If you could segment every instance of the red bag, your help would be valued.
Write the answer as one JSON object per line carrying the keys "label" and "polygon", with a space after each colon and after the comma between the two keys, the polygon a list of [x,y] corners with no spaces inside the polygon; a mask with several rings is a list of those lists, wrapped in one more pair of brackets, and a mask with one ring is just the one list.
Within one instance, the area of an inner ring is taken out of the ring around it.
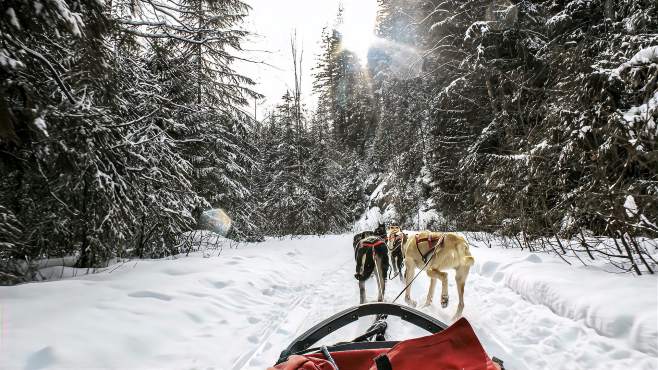
{"label": "red bag", "polygon": [[[431,369],[488,370],[500,370],[499,366],[492,361],[484,350],[471,326],[466,319],[462,318],[450,327],[434,335],[412,339],[400,342],[390,349],[385,349],[342,351],[331,353],[340,370],[408,370]],[[269,370],[335,370],[321,353],[302,356],[293,355],[285,362],[275,366]]]}

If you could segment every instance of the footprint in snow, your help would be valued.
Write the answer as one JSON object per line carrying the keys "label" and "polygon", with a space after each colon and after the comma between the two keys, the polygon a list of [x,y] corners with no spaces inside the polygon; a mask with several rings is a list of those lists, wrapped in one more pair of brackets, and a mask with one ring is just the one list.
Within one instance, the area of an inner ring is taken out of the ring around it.
{"label": "footprint in snow", "polygon": [[261,321],[259,318],[255,317],[250,317],[246,320],[251,324],[255,324]]}
{"label": "footprint in snow", "polygon": [[191,312],[187,311],[184,312],[187,317],[194,322],[198,324],[200,324],[204,322],[203,318]]}
{"label": "footprint in snow", "polygon": [[182,292],[184,293],[188,295],[189,295],[200,298],[205,298],[210,296],[207,294],[195,292],[189,291],[191,292]]}
{"label": "footprint in snow", "polygon": [[191,273],[190,271],[182,270],[170,269],[166,269],[162,271],[164,274],[172,276],[178,276],[187,275]]}
{"label": "footprint in snow", "polygon": [[26,370],[34,370],[43,369],[54,365],[56,361],[53,351],[52,347],[48,346],[40,350],[31,354],[28,358],[25,367]]}
{"label": "footprint in snow", "polygon": [[529,254],[525,259],[526,261],[536,263],[541,263],[542,261],[542,260],[538,255],[534,254]]}
{"label": "footprint in snow", "polygon": [[207,282],[215,288],[218,289],[222,289],[232,284],[232,281],[219,281],[207,280]]}
{"label": "footprint in snow", "polygon": [[174,298],[170,296],[165,294],[164,294],[151,291],[137,291],[139,292],[135,292],[128,294],[128,296],[138,298],[151,298],[166,301],[170,301]]}
{"label": "footprint in snow", "polygon": [[504,277],[504,273],[500,272],[496,272],[493,277],[492,280],[495,282],[500,282]]}
{"label": "footprint in snow", "polygon": [[252,335],[247,338],[249,342],[250,342],[254,344],[258,343],[259,339],[257,336],[253,335]]}

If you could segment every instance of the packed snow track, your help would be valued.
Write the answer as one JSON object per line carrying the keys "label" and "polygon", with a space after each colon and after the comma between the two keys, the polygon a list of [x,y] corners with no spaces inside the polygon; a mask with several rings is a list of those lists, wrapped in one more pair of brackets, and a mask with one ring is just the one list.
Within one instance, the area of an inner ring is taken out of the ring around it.
{"label": "packed snow track", "polygon": [[[2,311],[2,333],[0,345],[0,369],[86,369],[90,368],[135,369],[263,369],[273,364],[281,351],[298,335],[320,320],[359,302],[350,235],[333,236],[274,240],[215,251],[208,259],[200,255],[163,260],[134,261],[115,266],[101,273],[55,281],[0,288]],[[472,247],[476,262],[467,281],[464,316],[472,323],[486,350],[492,355],[503,358],[508,369],[658,369],[657,278],[621,276],[590,268],[567,265],[550,256],[506,250]],[[450,280],[450,305],[444,311],[438,303],[420,309],[448,323],[458,303],[452,274]],[[324,339],[328,343],[351,338],[363,332],[372,320],[363,319]],[[392,340],[425,335],[422,330],[392,320],[389,331]],[[421,303],[430,283],[423,273],[414,284],[412,295]],[[386,299],[391,302],[404,285],[397,279],[387,283]],[[369,299],[376,297],[376,283],[372,278],[366,286]]]}

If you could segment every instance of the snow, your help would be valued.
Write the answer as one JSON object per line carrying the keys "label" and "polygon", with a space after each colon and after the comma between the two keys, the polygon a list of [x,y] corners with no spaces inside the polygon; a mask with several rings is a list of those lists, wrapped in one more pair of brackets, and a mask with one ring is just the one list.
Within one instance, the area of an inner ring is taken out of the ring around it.
{"label": "snow", "polygon": [[13,8],[9,7],[6,11],[6,13],[9,18],[9,23],[13,26],[18,30],[22,29],[21,28],[17,18],[15,12]]}
{"label": "snow", "polygon": [[584,323],[586,327],[592,329],[602,336],[621,340],[631,348],[655,357],[658,356],[658,349],[655,345],[658,338],[658,297],[656,293],[658,280],[654,277],[641,277],[625,276],[608,273],[595,267],[573,266],[568,265],[554,257],[532,253],[520,258],[518,251],[482,248],[477,250],[477,256],[486,262],[475,265],[479,274],[500,282],[530,302],[545,306],[559,316]]}
{"label": "snow", "polygon": [[616,73],[620,74],[627,69],[652,63],[658,63],[658,46],[649,46],[651,47],[644,48],[637,52],[629,61],[624,63],[617,68]]}
{"label": "snow", "polygon": [[624,120],[632,124],[638,121],[644,120],[648,120],[653,113],[658,109],[658,92],[656,92],[647,102],[641,105],[636,107],[632,107],[628,110],[622,113]]}
{"label": "snow", "polygon": [[42,3],[38,1],[34,1],[33,4],[35,11],[36,15],[39,15],[41,12],[43,8],[43,4]]}
{"label": "snow", "polygon": [[[1,287],[3,332],[0,359],[3,369],[123,368],[140,369],[262,369],[273,363],[283,348],[295,337],[318,321],[358,302],[358,288],[353,276],[352,235],[331,235],[320,237],[306,236],[239,245],[235,248],[219,248],[207,259],[196,253],[187,258],[133,261],[116,265],[100,273],[56,281]],[[655,277],[608,274],[594,267],[570,266],[551,256],[494,248],[481,248],[473,240],[472,251],[476,261],[466,285],[464,314],[471,322],[488,353],[504,359],[507,369],[658,369],[658,355],[656,351],[657,281]],[[452,273],[450,283],[450,305],[444,311],[437,303],[422,310],[448,323],[458,304]],[[366,328],[372,320],[363,319],[336,332],[323,343],[354,337]],[[389,332],[393,340],[423,335],[422,330],[391,320]],[[426,294],[428,279],[422,274],[413,285],[412,295],[419,300]],[[399,279],[387,283],[386,300],[391,301],[403,287]],[[368,297],[374,299],[376,282],[372,279],[367,282]]]}
{"label": "snow", "polygon": [[374,230],[382,220],[382,214],[379,207],[374,206],[368,209],[355,224],[353,228],[353,232],[360,232],[366,230]]}
{"label": "snow", "polygon": [[446,226],[447,220],[443,216],[441,212],[437,211],[433,203],[429,199],[412,215],[411,220],[412,224],[419,230],[423,230],[435,228],[438,226]]}
{"label": "snow", "polygon": [[534,155],[538,153],[540,153],[544,150],[551,147],[550,146],[547,140],[545,139],[538,144],[533,147],[530,152],[530,155]]}
{"label": "snow", "polygon": [[624,207],[626,211],[627,216],[633,218],[631,217],[635,217],[638,213],[638,208],[634,198],[632,195],[628,195],[625,200]]}
{"label": "snow", "polygon": [[465,33],[464,42],[467,42],[473,39],[484,36],[488,32],[490,31],[490,22],[484,21],[477,21],[470,26]]}
{"label": "snow", "polygon": [[63,0],[51,0],[49,5],[54,5],[57,10],[57,14],[61,19],[67,23],[70,28],[70,30],[73,35],[78,37],[82,35],[81,29],[85,26],[80,13],[72,12],[70,11],[67,3]]}
{"label": "snow", "polygon": [[38,117],[34,120],[34,124],[36,128],[37,128],[47,137],[49,136],[48,133],[46,124],[43,118],[42,117]]}
{"label": "snow", "polygon": [[0,49],[0,65],[11,69],[15,69],[19,67],[23,67],[25,65],[21,62],[11,57],[8,53],[6,49]]}

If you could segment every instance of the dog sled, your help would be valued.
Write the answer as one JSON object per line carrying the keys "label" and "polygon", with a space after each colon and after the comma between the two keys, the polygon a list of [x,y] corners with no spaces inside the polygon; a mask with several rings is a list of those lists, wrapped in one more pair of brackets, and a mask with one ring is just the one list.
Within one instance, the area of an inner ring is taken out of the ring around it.
{"label": "dog sled", "polygon": [[[319,323],[294,340],[287,348],[283,350],[278,361],[270,370],[403,370],[436,369],[496,370],[504,369],[502,361],[488,356],[467,320],[463,318],[449,326],[436,319],[410,307],[389,303],[367,303],[344,310]],[[328,346],[312,347],[317,342],[339,329],[365,316],[375,316],[374,322],[364,334],[352,340]],[[428,336],[400,341],[386,341],[387,320],[389,316],[399,317],[405,322],[419,327],[429,332]]]}

